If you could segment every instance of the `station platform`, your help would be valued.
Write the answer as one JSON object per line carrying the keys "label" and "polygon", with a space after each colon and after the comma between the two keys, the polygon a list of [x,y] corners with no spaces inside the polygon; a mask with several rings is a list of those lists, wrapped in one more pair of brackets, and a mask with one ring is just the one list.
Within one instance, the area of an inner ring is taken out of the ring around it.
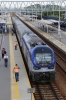
{"label": "station platform", "polygon": [[[24,19],[26,18],[22,17],[18,16],[20,15],[15,15],[18,17],[27,25],[31,28],[36,32],[41,35],[54,45],[66,55],[66,39],[64,39],[63,38],[63,33],[64,35],[64,37],[66,37],[66,33],[64,31],[64,33],[62,31],[61,40],[58,38],[59,37],[58,34],[53,33],[51,36],[50,34],[45,32],[39,28],[38,27],[38,22],[37,24],[35,20],[33,21],[29,21],[28,19],[28,21]],[[53,36],[54,34],[55,36],[56,37]],[[62,42],[62,38],[63,40]]]}
{"label": "station platform", "polygon": [[[1,47],[0,52],[2,48],[5,48],[8,56],[9,57],[8,60],[9,58],[8,63],[8,67],[6,67],[8,68],[4,67],[4,59],[0,58],[0,96],[0,100],[31,100],[31,94],[27,92],[28,88],[31,88],[27,74],[24,63],[23,64],[23,60],[20,52],[19,46],[18,46],[16,51],[14,47],[14,42],[17,41],[16,38],[15,34],[13,37],[11,31],[12,25],[11,18],[8,19],[9,23],[8,25],[9,29],[9,33],[7,34],[3,34],[3,38],[2,43],[0,42],[0,43]],[[15,78],[13,73],[13,69],[16,63],[17,65],[18,63],[19,68],[20,66],[19,73],[19,81],[17,82],[16,83]],[[33,94],[32,96],[32,100],[34,100]],[[1,41],[1,35],[0,36],[0,40]],[[1,51],[0,53],[0,57],[1,57]]]}

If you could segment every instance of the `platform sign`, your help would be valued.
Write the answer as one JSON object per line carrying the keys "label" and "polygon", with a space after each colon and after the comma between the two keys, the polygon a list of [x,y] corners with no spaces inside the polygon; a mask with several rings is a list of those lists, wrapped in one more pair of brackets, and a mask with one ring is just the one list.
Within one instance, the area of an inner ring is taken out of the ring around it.
{"label": "platform sign", "polygon": [[31,93],[31,100],[32,100],[32,93],[35,93],[35,88],[28,88],[27,91],[29,93]]}
{"label": "platform sign", "polygon": [[28,88],[27,91],[29,93],[35,93],[35,88]]}

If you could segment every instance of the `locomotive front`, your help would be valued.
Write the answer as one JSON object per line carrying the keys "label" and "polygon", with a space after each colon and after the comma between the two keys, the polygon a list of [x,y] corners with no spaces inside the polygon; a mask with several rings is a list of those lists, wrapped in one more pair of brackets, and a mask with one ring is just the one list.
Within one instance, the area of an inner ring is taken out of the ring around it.
{"label": "locomotive front", "polygon": [[46,45],[44,46],[39,46],[35,47],[32,51],[32,56],[33,68],[32,72],[33,76],[33,79],[37,81],[42,80],[46,81],[50,81],[55,80],[55,65],[56,61],[54,52],[51,48]]}

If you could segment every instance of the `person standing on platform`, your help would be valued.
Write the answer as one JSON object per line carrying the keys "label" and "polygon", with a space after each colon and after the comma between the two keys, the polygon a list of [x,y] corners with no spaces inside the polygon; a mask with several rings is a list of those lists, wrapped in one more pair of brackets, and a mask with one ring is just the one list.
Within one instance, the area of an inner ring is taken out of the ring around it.
{"label": "person standing on platform", "polygon": [[4,58],[4,48],[2,48],[2,58]]}
{"label": "person standing on platform", "polygon": [[5,48],[2,48],[2,58],[4,58],[4,55],[6,52]]}
{"label": "person standing on platform", "polygon": [[8,65],[8,57],[6,53],[5,52],[4,59],[5,67],[9,66]]}
{"label": "person standing on platform", "polygon": [[14,42],[15,50],[17,50],[17,44],[18,46],[17,41]]}
{"label": "person standing on platform", "polygon": [[13,73],[15,73],[15,78],[16,82],[19,81],[19,68],[17,64],[15,64],[15,66],[13,70]]}
{"label": "person standing on platform", "polygon": [[7,53],[5,47],[4,49],[4,55]]}
{"label": "person standing on platform", "polygon": [[12,37],[14,34],[14,29],[12,27]]}

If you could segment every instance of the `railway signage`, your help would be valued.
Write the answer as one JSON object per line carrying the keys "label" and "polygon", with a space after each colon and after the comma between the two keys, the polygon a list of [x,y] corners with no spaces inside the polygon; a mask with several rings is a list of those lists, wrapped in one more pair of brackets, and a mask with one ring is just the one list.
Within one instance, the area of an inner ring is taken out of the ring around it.
{"label": "railway signage", "polygon": [[29,93],[31,93],[31,100],[32,100],[32,93],[35,93],[35,88],[28,88],[27,91]]}
{"label": "railway signage", "polygon": [[27,91],[29,93],[35,93],[35,88],[28,88]]}

